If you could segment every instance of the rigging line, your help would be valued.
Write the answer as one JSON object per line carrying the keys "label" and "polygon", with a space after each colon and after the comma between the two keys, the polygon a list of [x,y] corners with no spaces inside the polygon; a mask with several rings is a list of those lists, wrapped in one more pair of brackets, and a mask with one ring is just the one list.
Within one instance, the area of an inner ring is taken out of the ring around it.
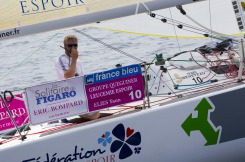
{"label": "rigging line", "polygon": [[190,20],[199,26],[205,29],[205,30],[209,30],[208,31],[220,36],[222,36],[228,38],[234,38],[234,36],[220,33],[207,28],[208,27],[206,27],[199,23],[195,20],[189,16],[187,14],[181,5],[175,7],[177,7],[177,10],[178,8],[183,15],[184,15]]}
{"label": "rigging line", "polygon": [[[170,86],[166,85],[168,84],[164,82],[172,81],[173,85],[175,85],[173,81],[173,80],[167,80],[165,81],[161,79],[162,77],[162,75],[158,76],[158,74],[160,71],[160,69],[157,73],[153,70],[152,69],[152,68],[149,69],[153,71],[152,72],[156,75],[155,81],[156,79],[159,78],[159,83],[163,83],[173,94],[177,96],[177,95],[170,87]],[[171,76],[169,77],[172,79]],[[154,80],[154,84],[155,82]]]}
{"label": "rigging line", "polygon": [[167,69],[167,72],[170,78],[172,83],[173,83],[173,87],[177,86],[176,85],[174,82],[174,81],[168,71]]}
{"label": "rigging line", "polygon": [[[208,37],[219,40],[219,41],[223,41],[225,39],[221,39],[224,37],[218,37],[215,35],[211,35],[215,33],[212,33],[209,31],[199,28],[183,23],[176,20],[173,20],[176,21],[173,23],[175,23],[174,25],[176,26],[182,30],[183,30],[197,34],[201,35],[205,35],[203,36]],[[187,28],[191,28],[188,30],[189,29],[180,28],[179,25],[181,25]],[[158,16],[163,17],[164,17],[165,19],[172,20],[168,18],[163,16],[158,15]],[[156,18],[154,19],[158,19],[158,20],[162,21],[162,19],[154,17]],[[171,23],[165,22],[163,22],[167,24],[172,25]],[[204,34],[202,33],[200,33],[200,32],[204,32]],[[199,32],[197,32],[198,30]],[[197,31],[194,31],[195,30]],[[207,34],[208,33],[210,34]]]}
{"label": "rigging line", "polygon": [[169,60],[169,62],[173,61],[180,62],[197,62],[195,63],[200,62],[206,62],[204,63],[209,62],[207,63],[212,62],[220,62],[220,60],[213,61],[203,60],[193,60],[195,59],[189,60],[183,60],[185,59],[177,60],[171,60],[173,59]]}
{"label": "rigging line", "polygon": [[[209,13],[210,23],[211,35],[213,34],[212,30],[213,32],[212,25],[212,21],[211,8],[211,1],[209,0]],[[212,36],[211,38],[211,42],[213,42]]]}
{"label": "rigging line", "polygon": [[[189,28],[191,28],[195,30],[206,32],[206,30],[192,26],[184,23],[176,20],[172,20],[175,24],[180,24],[185,26]],[[171,19],[164,16],[158,15],[158,16],[168,20],[171,20]],[[155,18],[161,20],[163,19],[157,18]],[[176,25],[176,26],[177,26],[178,25]]]}
{"label": "rigging line", "polygon": [[190,86],[194,86],[194,87],[207,84],[211,84],[211,81],[213,80],[209,80],[207,81],[206,81],[194,84],[180,84],[176,85],[179,87],[183,86],[184,87]]}
{"label": "rigging line", "polygon": [[54,35],[42,45],[28,56],[22,61],[18,64],[6,74],[1,78],[0,77],[0,81],[4,79],[6,77],[17,68],[20,66],[28,59],[38,51],[42,48],[43,48],[44,44],[45,45],[57,35],[59,33],[57,33]]}
{"label": "rigging line", "polygon": [[141,3],[145,9],[146,9],[148,13],[151,13],[150,9],[148,8],[144,2],[138,2],[136,6],[135,15],[138,14],[139,6]]}
{"label": "rigging line", "polygon": [[[220,38],[214,35],[210,35],[212,34],[208,31],[201,29],[200,29],[186,25],[181,24],[181,21],[178,25],[177,22],[173,22],[176,24],[174,24],[176,26],[182,30],[183,30],[197,34],[202,35],[205,37],[208,37],[219,40],[219,41],[223,41],[224,39],[223,40],[221,36]],[[187,30],[189,29],[180,28],[179,25],[183,25],[183,26],[191,29]],[[154,19],[157,19],[161,21],[163,20],[159,18],[154,17],[156,18]],[[173,24],[166,22],[163,22],[170,25],[173,25]],[[199,32],[193,31],[194,30],[201,31]],[[199,33],[202,32],[206,32],[203,34],[204,33]],[[206,34],[209,33],[211,34]],[[175,19],[174,21],[176,21]]]}
{"label": "rigging line", "polygon": [[[196,92],[201,91],[203,91],[211,89],[217,89],[228,86],[232,84],[237,84],[237,81],[236,80],[232,81],[233,80],[225,82],[214,84],[216,85],[211,84],[207,84],[200,87],[198,89],[194,87],[188,88],[187,88],[184,90],[177,91],[180,92],[178,93],[185,92],[184,94],[186,94],[193,92],[198,91]],[[227,79],[222,79],[218,81],[226,80]],[[190,90],[194,90],[196,91],[192,91],[190,92]]]}
{"label": "rigging line", "polygon": [[185,16],[198,25],[202,27],[207,30],[209,30],[210,33],[215,33],[213,34],[219,35],[223,37],[230,38],[235,38],[231,35],[228,35],[217,32],[209,29],[199,23],[195,20],[191,18],[191,17],[186,14]]}
{"label": "rigging line", "polygon": [[181,51],[179,41],[176,30],[174,24],[172,15],[171,10],[169,7],[170,16],[171,14],[171,18],[173,25],[172,23],[175,33],[177,42],[179,50],[180,53]]}
{"label": "rigging line", "polygon": [[[162,75],[160,75],[159,85],[161,83],[162,83],[176,96],[178,96],[175,91],[170,88],[170,86],[167,86],[169,85],[162,80]],[[170,77],[173,84],[174,87],[175,85],[167,69],[167,72]]]}
{"label": "rigging line", "polygon": [[[178,26],[179,24],[177,24],[176,21],[174,25],[177,26],[179,29],[186,31],[197,34],[202,35],[202,36],[211,38],[221,41],[225,40],[221,38],[224,38],[222,37],[218,37],[214,35],[211,35],[211,34],[210,32],[205,30],[201,30],[197,28],[196,29],[189,26],[188,25],[186,26],[182,24],[180,24],[181,25],[185,26],[184,27],[190,28],[189,30],[184,28],[179,28]],[[170,25],[173,25],[173,24],[166,22],[163,22]],[[156,19],[160,20],[162,19],[157,18]],[[202,32],[206,32],[204,33],[199,33]],[[194,30],[198,30],[196,31],[194,31]],[[201,31],[199,32],[196,32],[199,31]],[[210,33],[210,34],[206,34],[209,33]]]}
{"label": "rigging line", "polygon": [[[149,89],[149,93],[151,91],[155,83],[156,79],[156,77],[153,81],[153,82],[150,88]],[[158,72],[157,72],[156,76],[158,76],[159,71],[160,73],[160,67]],[[150,69],[153,71],[151,68]],[[149,67],[150,67],[150,66],[149,65]]]}
{"label": "rigging line", "polygon": [[[192,26],[192,25],[181,22],[177,20],[175,20],[173,19],[172,21],[177,24],[177,23],[185,26],[186,27],[191,28],[196,30],[205,32],[209,32],[210,31],[201,28],[195,27],[197,26]],[[157,14],[156,15],[163,18],[164,18],[168,20],[172,20],[170,18]],[[160,18],[159,20],[161,20]]]}
{"label": "rigging line", "polygon": [[[183,30],[197,34],[202,35],[203,35],[205,34],[194,31],[186,29],[181,28],[181,30]],[[190,28],[194,30],[195,30],[207,33],[207,31],[204,31],[191,28],[191,27],[186,26],[184,27]],[[166,24],[173,25],[172,23],[165,22]],[[177,23],[173,22],[176,23],[174,25],[178,27]],[[157,18],[155,19],[162,20],[158,18]],[[214,36],[211,37],[216,38]],[[181,25],[182,25],[182,24],[181,23]],[[217,37],[217,39],[218,39],[218,38]]]}
{"label": "rigging line", "polygon": [[149,13],[151,12],[149,8],[148,8],[144,2],[140,2]]}
{"label": "rigging line", "polygon": [[142,62],[140,63],[146,62],[138,58],[123,51],[108,44],[102,41],[87,34],[77,29],[73,29],[74,31],[78,33],[83,35],[84,36],[93,40],[103,45],[116,51],[131,58],[136,60],[137,61]]}
{"label": "rigging line", "polygon": [[[214,38],[215,39],[222,41],[226,38],[228,38],[223,36],[221,38],[220,36],[218,37],[214,35],[211,35],[215,33],[214,32],[209,30],[206,30],[202,28],[200,28],[187,24],[173,19],[172,21],[176,24],[173,24],[179,28],[178,26],[181,25],[185,27],[190,28],[194,30],[205,32],[205,34],[197,32],[194,31],[181,28],[180,29],[190,32],[198,34],[203,35],[206,37]],[[156,15],[165,19],[168,20],[172,20],[170,18],[157,14],[154,13],[154,15]],[[151,16],[152,17],[156,19],[160,20],[165,23],[172,25],[171,23],[167,23],[167,21],[166,22],[159,18]],[[207,33],[209,33],[208,36],[207,35]]]}

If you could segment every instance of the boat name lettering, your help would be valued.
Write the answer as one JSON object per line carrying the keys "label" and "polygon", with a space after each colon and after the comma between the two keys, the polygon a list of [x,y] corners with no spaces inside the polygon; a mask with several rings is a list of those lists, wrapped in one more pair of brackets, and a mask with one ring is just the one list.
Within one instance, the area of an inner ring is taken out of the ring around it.
{"label": "boat name lettering", "polygon": [[34,115],[39,115],[55,111],[63,109],[68,109],[73,107],[78,106],[83,104],[83,101],[81,100],[78,101],[70,102],[59,105],[52,106],[48,108],[44,108],[36,110],[34,110]]}
{"label": "boat name lettering", "polygon": [[198,72],[194,71],[194,72],[187,73],[187,75],[182,77],[182,79],[185,79],[192,78],[200,76],[205,75],[205,72]]}
{"label": "boat name lettering", "polygon": [[39,13],[61,9],[71,8],[72,7],[84,5],[84,4],[83,0],[47,0],[19,0],[22,14],[30,14]]}
{"label": "boat name lettering", "polygon": [[[98,150],[85,151],[87,152],[83,153],[84,149],[85,148],[81,148],[79,152],[79,150],[77,146],[75,146],[74,152],[62,157],[57,157],[58,153],[54,153],[50,154],[51,153],[46,153],[46,154],[45,158],[41,157],[36,157],[21,161],[24,162],[64,162],[77,161],[81,161],[81,159],[87,159],[92,158],[98,154],[99,155],[105,154],[106,150],[96,149]],[[108,162],[115,162],[115,156],[113,155],[109,156],[107,156]],[[91,161],[95,162],[98,162],[99,159],[94,159]],[[102,157],[100,157],[104,159],[106,158]]]}

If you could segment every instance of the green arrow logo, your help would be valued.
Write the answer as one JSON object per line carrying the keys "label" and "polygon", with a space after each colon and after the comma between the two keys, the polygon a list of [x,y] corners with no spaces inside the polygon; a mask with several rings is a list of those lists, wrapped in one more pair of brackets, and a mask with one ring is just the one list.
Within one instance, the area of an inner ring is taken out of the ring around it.
{"label": "green arrow logo", "polygon": [[204,98],[197,106],[194,111],[198,111],[198,117],[196,118],[192,118],[192,114],[191,113],[181,126],[189,137],[192,130],[193,131],[200,131],[203,136],[206,140],[207,142],[205,145],[205,146],[214,145],[218,143],[218,141],[220,133],[220,129],[219,128],[216,132],[215,130],[209,122],[208,119],[209,115],[209,111],[213,109],[212,107],[206,99]]}

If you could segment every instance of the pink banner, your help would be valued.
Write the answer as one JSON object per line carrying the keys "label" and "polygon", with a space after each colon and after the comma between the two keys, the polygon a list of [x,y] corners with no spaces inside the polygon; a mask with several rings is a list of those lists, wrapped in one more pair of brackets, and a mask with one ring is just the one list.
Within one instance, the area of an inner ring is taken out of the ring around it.
{"label": "pink banner", "polygon": [[[7,102],[6,102],[12,114],[15,121],[18,126],[21,126],[25,120],[28,116],[27,110],[25,106],[24,101],[18,100],[14,98],[11,103]],[[11,119],[8,114],[6,109],[2,100],[0,98],[0,131],[8,130],[9,129],[14,128],[14,125]],[[22,95],[15,95],[16,97],[21,98],[22,98]],[[25,121],[28,122],[29,122],[29,120]]]}
{"label": "pink banner", "polygon": [[144,92],[142,75],[141,74],[137,74],[137,75],[125,77],[100,83],[87,85],[85,87],[88,100],[89,111],[94,111],[114,106],[137,101],[144,99]]}

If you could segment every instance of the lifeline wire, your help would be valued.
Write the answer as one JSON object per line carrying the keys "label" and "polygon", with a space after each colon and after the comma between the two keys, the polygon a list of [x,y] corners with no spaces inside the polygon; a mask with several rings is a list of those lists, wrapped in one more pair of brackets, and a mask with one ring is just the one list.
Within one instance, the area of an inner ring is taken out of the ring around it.
{"label": "lifeline wire", "polygon": [[73,29],[74,31],[81,34],[86,37],[91,39],[103,45],[116,51],[131,58],[136,60],[137,61],[142,62],[140,63],[147,62],[140,59],[125,52],[106,43],[102,41],[87,34],[79,30],[75,29]]}

